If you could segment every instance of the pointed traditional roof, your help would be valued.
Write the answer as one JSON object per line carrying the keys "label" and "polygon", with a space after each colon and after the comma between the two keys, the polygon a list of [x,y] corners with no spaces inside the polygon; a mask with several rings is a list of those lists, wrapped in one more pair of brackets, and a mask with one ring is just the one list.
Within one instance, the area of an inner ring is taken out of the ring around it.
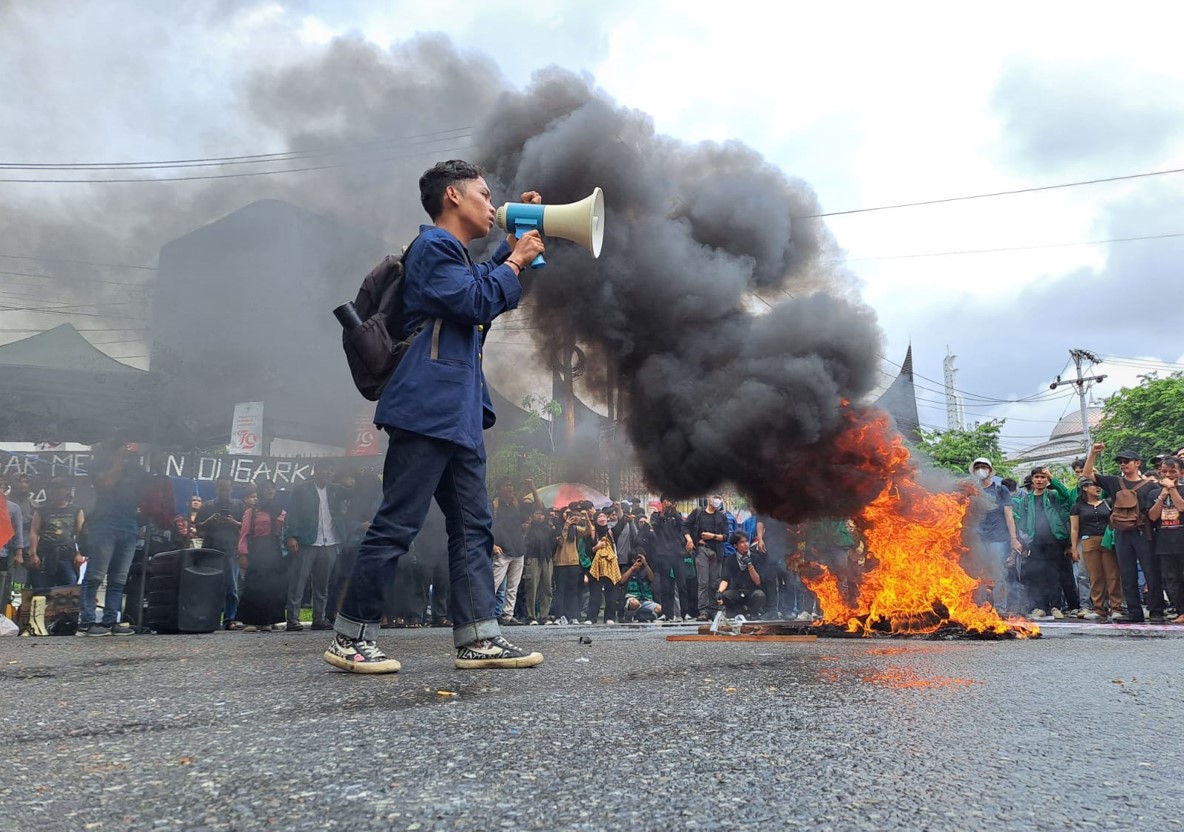
{"label": "pointed traditional roof", "polygon": [[900,375],[902,376],[906,376],[909,381],[914,381],[913,362],[911,343],[911,341],[906,351],[906,355],[902,365]]}
{"label": "pointed traditional roof", "polygon": [[915,392],[911,344],[910,344],[900,371],[895,379],[875,401],[875,405],[892,416],[900,433],[909,440],[917,437],[920,424]]}

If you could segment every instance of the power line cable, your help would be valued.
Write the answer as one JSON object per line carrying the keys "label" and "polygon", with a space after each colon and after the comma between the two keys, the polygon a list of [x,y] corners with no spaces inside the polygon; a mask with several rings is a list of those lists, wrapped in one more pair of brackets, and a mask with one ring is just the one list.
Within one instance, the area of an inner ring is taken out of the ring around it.
{"label": "power line cable", "polygon": [[72,311],[67,311],[53,308],[47,309],[39,309],[21,306],[12,306],[0,304],[0,313],[7,312],[22,312],[28,314],[58,314],[70,316],[78,316],[104,318],[116,320],[142,320],[142,317],[112,315],[100,313],[92,313]]}
{"label": "power line cable", "polygon": [[[983,396],[956,388],[950,389],[966,398],[977,400],[978,404],[1005,404],[1028,403],[1057,398],[1053,391],[1043,391],[1017,399],[1004,399]],[[944,381],[938,381],[918,373],[914,369],[913,376],[941,386],[941,390],[935,390],[931,388],[922,388],[945,395]],[[903,365],[890,359],[883,355],[878,357],[897,368],[903,369]],[[918,386],[915,381],[913,386]],[[971,405],[976,403],[971,401]]]}
{"label": "power line cable", "polygon": [[457,145],[444,145],[432,148],[424,147],[409,153],[390,155],[377,158],[303,167],[219,174],[205,174],[193,176],[152,177],[90,179],[45,179],[0,178],[0,183],[49,184],[104,184],[127,183],[151,183],[206,180],[216,180],[329,170],[363,164],[370,165],[418,157],[431,154],[460,152],[470,149],[474,146],[468,142]]}
{"label": "power line cable", "polygon": [[1177,168],[1122,175],[1023,188],[901,203],[820,213],[796,217],[793,219],[808,219],[821,218],[931,205],[1047,191],[1059,189],[1176,174],[1184,172],[1184,168]]}
{"label": "power line cable", "polygon": [[353,152],[366,148],[396,146],[400,143],[415,144],[410,140],[423,139],[435,141],[457,138],[449,134],[463,133],[466,138],[472,136],[473,125],[417,134],[379,139],[369,141],[324,148],[312,148],[255,154],[147,161],[117,162],[70,162],[36,163],[0,162],[0,169],[89,170],[150,169],[177,167],[217,165],[240,163],[282,161]]}
{"label": "power line cable", "polygon": [[27,255],[0,253],[0,258],[27,260],[42,262],[56,262],[89,265],[112,268],[136,270],[157,271],[157,267],[153,267],[140,265],[116,264],[97,261],[61,258],[44,257]]}
{"label": "power line cable", "polygon": [[1154,359],[1148,359],[1132,358],[1116,356],[1102,355],[1104,363],[1138,369],[1161,369],[1184,370],[1184,364]]}
{"label": "power line cable", "polygon": [[[93,329],[81,329],[75,327],[76,333],[147,333],[148,327],[101,327]],[[34,329],[26,327],[0,327],[0,333],[32,333],[35,335],[44,335],[50,329]]]}

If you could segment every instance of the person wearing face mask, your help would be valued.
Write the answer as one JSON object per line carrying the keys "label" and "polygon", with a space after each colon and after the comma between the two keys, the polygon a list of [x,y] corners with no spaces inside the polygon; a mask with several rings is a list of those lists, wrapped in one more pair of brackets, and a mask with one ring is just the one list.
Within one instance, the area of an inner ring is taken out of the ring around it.
{"label": "person wearing face mask", "polygon": [[616,608],[616,594],[615,587],[621,576],[617,555],[615,530],[609,523],[609,516],[604,510],[597,514],[588,539],[588,548],[593,553],[588,575],[589,597],[588,611],[584,624],[595,624],[603,605],[603,621],[607,624],[615,624]]}
{"label": "person wearing face mask", "polygon": [[1022,545],[1017,534],[1013,512],[1013,505],[1010,491],[994,479],[994,469],[989,459],[981,457],[974,460],[969,467],[970,472],[977,482],[983,502],[983,512],[978,523],[978,534],[988,554],[991,579],[993,583],[992,602],[997,610],[1003,613],[1021,614],[1028,611],[1022,595],[1022,588],[1018,581],[1010,578],[1010,572],[1005,565],[1010,557],[1018,557],[1022,550]]}
{"label": "person wearing face mask", "polygon": [[714,608],[714,595],[720,583],[724,543],[728,534],[728,520],[723,511],[723,495],[715,494],[710,497],[705,506],[696,509],[688,516],[684,528],[684,542],[686,551],[694,553],[697,578],[699,621],[707,621],[709,617],[707,611]]}
{"label": "person wearing face mask", "polygon": [[577,621],[580,613],[581,589],[583,578],[583,571],[580,564],[580,543],[589,533],[588,523],[583,513],[574,504],[564,510],[564,519],[560,530],[558,546],[555,553],[553,570],[555,591],[555,610],[558,619]]}

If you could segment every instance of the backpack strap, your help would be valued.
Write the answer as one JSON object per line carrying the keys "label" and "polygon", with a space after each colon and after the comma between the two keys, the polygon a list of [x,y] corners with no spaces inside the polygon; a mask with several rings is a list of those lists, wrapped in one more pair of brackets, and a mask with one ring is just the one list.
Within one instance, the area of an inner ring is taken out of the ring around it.
{"label": "backpack strap", "polygon": [[439,356],[439,343],[442,324],[442,319],[436,318],[433,323],[431,348],[430,355],[430,360],[438,360]]}
{"label": "backpack strap", "polygon": [[[433,322],[433,332],[430,356],[432,360],[438,359],[440,330],[442,321],[437,318],[424,318],[411,331],[415,333],[421,332],[429,322]],[[406,288],[407,259],[414,245],[422,235],[418,233],[414,239],[405,246],[400,256],[404,277],[400,290],[400,296],[397,301],[400,307],[399,314],[405,318],[406,314],[404,301],[402,296],[405,292]]]}

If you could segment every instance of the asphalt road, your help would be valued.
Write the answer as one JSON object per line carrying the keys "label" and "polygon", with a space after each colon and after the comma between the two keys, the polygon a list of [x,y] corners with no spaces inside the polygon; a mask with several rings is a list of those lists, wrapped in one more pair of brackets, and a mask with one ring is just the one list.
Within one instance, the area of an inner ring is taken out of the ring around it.
{"label": "asphalt road", "polygon": [[1043,640],[1002,643],[824,639],[814,643],[668,643],[664,637],[679,628],[521,627],[511,637],[546,654],[542,667],[515,671],[453,670],[450,634],[442,630],[384,631],[384,646],[404,664],[397,676],[365,677],[335,671],[320,661],[325,633],[0,640],[0,830],[12,830],[501,830],[700,829],[953,830],[1177,829],[1184,825],[1184,782],[1176,753],[1184,731],[1184,628],[1049,627]]}

